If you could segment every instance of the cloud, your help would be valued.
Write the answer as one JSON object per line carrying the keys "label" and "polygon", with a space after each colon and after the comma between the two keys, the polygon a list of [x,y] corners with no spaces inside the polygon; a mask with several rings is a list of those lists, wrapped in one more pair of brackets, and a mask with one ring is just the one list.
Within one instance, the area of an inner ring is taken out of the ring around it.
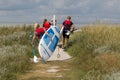
{"label": "cloud", "polygon": [[56,14],[59,21],[61,22],[65,19],[67,15],[71,15],[73,20],[76,22],[88,22],[95,21],[96,19],[112,21],[119,21],[120,19],[119,15],[120,13],[120,0],[1,0],[0,3],[0,18],[1,18],[0,22],[34,22],[38,21],[42,22],[42,19],[46,17],[50,19],[54,13],[55,14]]}
{"label": "cloud", "polygon": [[28,9],[36,7],[37,4],[39,4],[35,1],[37,0],[33,1],[35,0],[1,0],[0,5],[0,10],[18,10],[22,9],[20,10],[24,9]]}

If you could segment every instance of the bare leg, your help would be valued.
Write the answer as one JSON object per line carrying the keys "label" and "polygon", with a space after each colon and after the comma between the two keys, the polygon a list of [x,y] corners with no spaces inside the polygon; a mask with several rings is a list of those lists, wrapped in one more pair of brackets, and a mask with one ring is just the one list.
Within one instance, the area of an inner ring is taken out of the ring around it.
{"label": "bare leg", "polygon": [[66,38],[66,46],[68,46],[69,38]]}
{"label": "bare leg", "polygon": [[65,42],[65,38],[63,36],[62,44],[62,48],[64,48]]}

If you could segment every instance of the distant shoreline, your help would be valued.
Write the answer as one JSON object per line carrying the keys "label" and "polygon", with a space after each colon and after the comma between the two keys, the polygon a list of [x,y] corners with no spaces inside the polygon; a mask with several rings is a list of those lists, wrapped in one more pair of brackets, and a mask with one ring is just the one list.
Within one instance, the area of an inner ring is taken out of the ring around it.
{"label": "distant shoreline", "polygon": [[[35,22],[28,22],[28,23],[26,22],[26,23],[23,23],[23,22],[15,22],[14,24],[13,22],[4,23],[0,22],[0,27],[16,27],[16,26],[23,26],[23,25],[34,25]],[[82,28],[80,28],[86,26],[86,25],[90,25],[93,24],[93,25],[98,23],[74,23],[74,25],[76,29]],[[110,25],[120,25],[120,23],[105,23]],[[62,23],[58,23],[58,26],[61,26],[62,25]],[[104,23],[100,23],[100,24],[104,24]],[[40,24],[41,25],[41,23]],[[98,24],[99,24],[99,23]]]}
{"label": "distant shoreline", "polygon": [[[27,25],[33,25],[35,23],[0,23],[0,27],[5,27],[3,26],[10,27],[15,26],[13,27],[20,25],[18,26]],[[78,24],[74,24],[76,28],[78,28],[82,27],[86,25],[89,25],[87,24],[80,24],[76,23]],[[61,26],[63,24],[58,23],[58,26]]]}
{"label": "distant shoreline", "polygon": [[0,26],[9,26],[22,25],[31,25],[35,23],[25,23],[19,22],[17,23],[0,23]]}

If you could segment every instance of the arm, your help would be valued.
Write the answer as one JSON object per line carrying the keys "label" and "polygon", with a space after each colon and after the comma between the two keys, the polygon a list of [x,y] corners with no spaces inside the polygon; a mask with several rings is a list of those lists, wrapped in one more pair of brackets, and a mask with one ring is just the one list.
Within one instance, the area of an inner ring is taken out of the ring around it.
{"label": "arm", "polygon": [[70,30],[71,31],[75,30],[74,29],[74,25],[71,25]]}
{"label": "arm", "polygon": [[35,33],[32,39],[32,43],[31,41],[32,45],[34,45],[34,41],[36,37]]}
{"label": "arm", "polygon": [[74,25],[71,25],[70,30],[70,32],[73,32],[75,27]]}
{"label": "arm", "polygon": [[70,31],[73,32],[75,27],[73,22],[71,21]]}

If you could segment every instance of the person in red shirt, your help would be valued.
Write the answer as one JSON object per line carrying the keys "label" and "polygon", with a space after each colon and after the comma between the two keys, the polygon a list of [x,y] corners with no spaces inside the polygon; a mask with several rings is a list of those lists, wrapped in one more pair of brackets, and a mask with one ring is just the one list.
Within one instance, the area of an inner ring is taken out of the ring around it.
{"label": "person in red shirt", "polygon": [[51,24],[48,20],[47,22],[47,19],[44,19],[43,24],[43,28],[44,26],[45,30],[48,30],[50,28]]}
{"label": "person in red shirt", "polygon": [[43,27],[39,27],[41,26],[37,23],[35,23],[34,28],[34,35],[32,40],[32,44],[34,44],[34,41],[37,36],[38,42],[40,40],[45,32],[45,29]]}
{"label": "person in red shirt", "polygon": [[63,26],[63,34],[61,35],[63,35],[62,48],[66,47],[65,46],[65,43],[67,47],[69,39],[70,33],[71,32],[72,32],[74,28],[73,23],[71,20],[71,16],[67,16],[67,18],[63,23],[62,28]]}
{"label": "person in red shirt", "polygon": [[[32,50],[34,54],[34,59],[33,59],[35,63],[39,62],[38,57],[37,59],[37,55],[35,49],[37,47],[38,47],[38,43],[35,44],[35,39],[38,40],[37,42],[39,42],[45,32],[45,29],[43,27],[39,27],[41,26],[37,23],[35,23],[34,26],[34,36],[33,34],[31,45],[32,43]],[[35,46],[36,44],[37,46]],[[36,39],[36,38],[37,38],[38,39]]]}

